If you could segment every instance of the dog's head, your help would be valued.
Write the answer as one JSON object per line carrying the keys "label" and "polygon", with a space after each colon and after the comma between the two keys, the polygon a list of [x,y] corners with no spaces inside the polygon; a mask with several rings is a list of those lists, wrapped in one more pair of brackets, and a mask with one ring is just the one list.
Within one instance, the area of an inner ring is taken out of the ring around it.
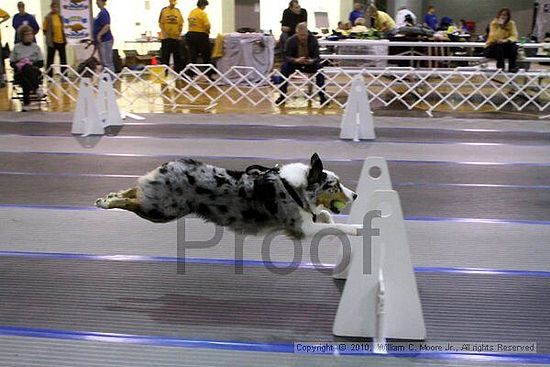
{"label": "dog's head", "polygon": [[306,191],[310,194],[315,203],[315,207],[321,207],[327,209],[336,214],[338,214],[351,202],[357,198],[357,194],[342,184],[339,177],[334,173],[324,169],[323,164],[318,154],[314,153],[311,158],[309,170],[307,176],[307,187]]}

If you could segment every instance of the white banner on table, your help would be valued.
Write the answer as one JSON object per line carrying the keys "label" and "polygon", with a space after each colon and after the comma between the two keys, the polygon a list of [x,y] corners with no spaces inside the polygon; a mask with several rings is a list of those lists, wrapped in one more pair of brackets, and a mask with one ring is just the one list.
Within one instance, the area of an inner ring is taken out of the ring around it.
{"label": "white banner on table", "polygon": [[75,44],[84,39],[91,39],[92,35],[91,0],[61,0],[61,14],[63,18],[65,34],[69,44]]}

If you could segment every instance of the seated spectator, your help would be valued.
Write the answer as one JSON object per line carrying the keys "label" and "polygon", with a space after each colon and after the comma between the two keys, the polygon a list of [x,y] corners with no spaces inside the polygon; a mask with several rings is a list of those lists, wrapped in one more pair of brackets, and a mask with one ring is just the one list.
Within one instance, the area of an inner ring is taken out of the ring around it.
{"label": "seated spectator", "polygon": [[[288,39],[285,46],[286,50],[285,60],[281,68],[281,73],[287,78],[291,76],[294,72],[298,70],[305,73],[315,73],[322,68],[320,61],[319,43],[315,37],[308,31],[307,25],[304,21],[296,26],[296,34]],[[320,102],[323,105],[326,101],[326,96],[323,90],[325,79],[322,73],[316,74],[316,84],[321,91],[319,92]],[[281,94],[275,104],[280,104],[285,100],[288,86],[286,80],[280,87]]]}
{"label": "seated spectator", "polygon": [[441,17],[441,21],[439,27],[436,29],[439,31],[448,31],[449,27],[453,26],[453,22],[451,18],[446,16]]}
{"label": "seated spectator", "polygon": [[[31,14],[27,13],[25,9],[25,4],[21,1],[17,3],[19,13],[14,15],[12,22],[12,25],[15,30],[15,39],[14,43],[21,42],[18,36],[19,32],[16,31],[23,25],[28,25],[32,27],[35,35],[37,34],[40,29],[35,17]],[[34,37],[34,43],[36,40]]]}
{"label": "seated spectator", "polygon": [[377,9],[375,5],[370,5],[368,9],[368,13],[370,17],[374,20],[374,28],[380,32],[383,32],[385,37],[391,36],[394,32],[396,28],[396,24],[394,20],[386,13]]}
{"label": "seated spectator", "polygon": [[366,19],[361,17],[355,20],[355,24],[351,29],[351,33],[360,33],[367,32],[368,30],[368,28],[366,26]]}
{"label": "seated spectator", "polygon": [[354,9],[349,15],[349,21],[352,26],[356,25],[356,19],[365,17],[364,11],[363,4],[359,3],[355,3],[354,5]]}
{"label": "seated spectator", "polygon": [[505,59],[509,59],[509,72],[517,72],[518,69],[516,63],[518,50],[517,49],[518,34],[515,22],[511,18],[511,13],[509,8],[503,8],[497,13],[497,17],[490,23],[485,52],[486,57],[498,60],[497,61],[497,68],[505,70]]}
{"label": "seated spectator", "polygon": [[437,30],[437,16],[435,13],[435,7],[433,6],[429,6],[427,12],[424,16],[424,24],[425,26],[430,28],[435,31]]}
{"label": "seated spectator", "polygon": [[459,25],[458,27],[460,32],[464,34],[469,34],[470,32],[467,25],[466,20],[462,19],[459,20]]}
{"label": "seated spectator", "polygon": [[280,51],[281,49],[284,55],[284,48],[288,39],[295,34],[295,29],[298,23],[307,22],[308,15],[306,9],[301,8],[298,0],[291,0],[288,7],[283,13],[281,23],[282,27],[281,28],[282,33],[279,40],[279,45]]}
{"label": "seated spectator", "polygon": [[29,111],[30,97],[31,93],[35,93],[40,99],[43,95],[40,87],[42,74],[40,70],[44,65],[44,60],[42,52],[37,44],[33,42],[34,34],[33,28],[27,25],[22,25],[18,31],[21,42],[16,44],[10,56],[10,64],[14,69],[14,78],[16,83],[20,84],[23,90],[23,111]]}
{"label": "seated spectator", "polygon": [[402,6],[399,10],[396,15],[396,27],[399,28],[407,26],[414,26],[416,23],[416,17],[414,13],[408,9],[407,8],[406,6]]}
{"label": "seated spectator", "polygon": [[345,23],[339,20],[337,30],[345,31],[349,31],[351,28],[351,24],[348,22]]}

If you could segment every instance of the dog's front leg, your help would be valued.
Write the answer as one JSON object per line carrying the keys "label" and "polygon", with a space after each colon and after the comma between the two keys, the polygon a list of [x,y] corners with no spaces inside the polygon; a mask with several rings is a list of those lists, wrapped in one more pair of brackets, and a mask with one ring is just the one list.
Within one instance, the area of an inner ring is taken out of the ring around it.
{"label": "dog's front leg", "polygon": [[362,236],[362,225],[347,224],[337,223],[316,223],[312,221],[303,221],[302,231],[306,237],[312,237],[322,230],[332,229],[336,229],[341,231],[346,234],[352,236]]}

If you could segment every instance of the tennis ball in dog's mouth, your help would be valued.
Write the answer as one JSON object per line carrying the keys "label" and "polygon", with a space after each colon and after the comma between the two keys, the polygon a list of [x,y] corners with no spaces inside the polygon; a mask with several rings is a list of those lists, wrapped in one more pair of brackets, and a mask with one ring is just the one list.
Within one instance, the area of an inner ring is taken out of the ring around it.
{"label": "tennis ball in dog's mouth", "polygon": [[344,209],[345,208],[347,204],[345,202],[341,201],[334,201],[333,206],[334,204],[334,207],[340,211]]}

